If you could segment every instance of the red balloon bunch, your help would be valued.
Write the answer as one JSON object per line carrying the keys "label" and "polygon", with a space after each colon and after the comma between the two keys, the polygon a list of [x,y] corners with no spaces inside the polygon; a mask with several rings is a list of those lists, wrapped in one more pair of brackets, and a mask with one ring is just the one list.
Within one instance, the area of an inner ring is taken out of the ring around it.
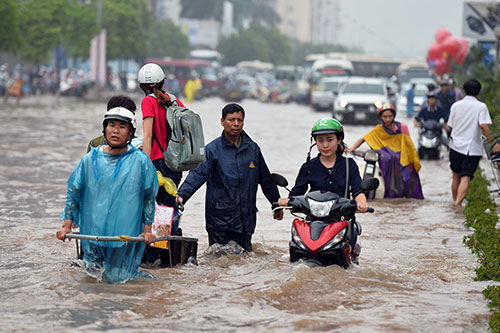
{"label": "red balloon bunch", "polygon": [[448,30],[444,29],[439,29],[435,35],[435,42],[428,48],[427,61],[429,67],[435,74],[440,75],[450,72],[455,69],[457,65],[461,65],[466,57],[469,47],[467,40],[463,38],[454,38]]}

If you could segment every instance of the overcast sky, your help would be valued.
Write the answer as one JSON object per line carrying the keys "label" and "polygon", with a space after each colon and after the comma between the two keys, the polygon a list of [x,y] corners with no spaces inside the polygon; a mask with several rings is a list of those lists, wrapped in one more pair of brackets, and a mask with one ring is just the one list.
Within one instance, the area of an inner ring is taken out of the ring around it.
{"label": "overcast sky", "polygon": [[361,47],[367,53],[399,57],[425,57],[429,46],[434,42],[434,35],[439,28],[447,28],[454,37],[462,37],[462,21],[464,0],[340,0],[340,11],[339,16],[341,24],[339,36],[339,42],[344,45]]}

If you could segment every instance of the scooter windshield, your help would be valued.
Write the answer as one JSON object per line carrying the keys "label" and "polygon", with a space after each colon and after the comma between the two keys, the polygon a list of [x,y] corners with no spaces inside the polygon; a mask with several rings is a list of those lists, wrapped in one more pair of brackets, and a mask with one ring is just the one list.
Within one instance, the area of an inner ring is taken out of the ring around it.
{"label": "scooter windshield", "polygon": [[323,190],[319,191],[312,191],[308,193],[307,193],[306,197],[315,201],[320,202],[333,201],[339,198],[340,196],[335,193],[327,191],[321,191]]}

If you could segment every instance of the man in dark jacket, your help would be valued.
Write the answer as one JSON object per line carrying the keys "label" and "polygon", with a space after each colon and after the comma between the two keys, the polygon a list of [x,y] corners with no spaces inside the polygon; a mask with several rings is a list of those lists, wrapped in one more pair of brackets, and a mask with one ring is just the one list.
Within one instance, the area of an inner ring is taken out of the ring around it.
{"label": "man in dark jacket", "polygon": [[446,119],[449,118],[451,105],[455,102],[455,92],[450,90],[449,91],[449,87],[448,82],[444,81],[443,80],[440,84],[440,89],[437,93],[436,95],[437,99],[437,105],[443,109]]}
{"label": "man in dark jacket", "polygon": [[[280,196],[276,185],[271,182],[269,170],[259,147],[243,130],[245,111],[239,104],[232,103],[225,106],[222,111],[221,124],[224,130],[220,137],[216,138],[206,146],[206,161],[190,172],[178,191],[177,202],[185,203],[205,182],[207,183],[205,211],[206,225],[210,246],[216,243],[225,244],[232,240],[248,251],[252,250],[251,238],[256,226],[256,196],[259,183],[269,203],[277,202]],[[283,216],[282,211],[274,213],[274,218],[280,220]]]}

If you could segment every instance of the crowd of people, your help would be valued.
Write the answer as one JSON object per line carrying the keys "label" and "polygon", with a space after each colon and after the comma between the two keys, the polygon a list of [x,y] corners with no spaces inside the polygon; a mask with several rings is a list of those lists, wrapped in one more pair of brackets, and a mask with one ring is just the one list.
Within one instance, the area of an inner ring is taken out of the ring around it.
{"label": "crowd of people", "polygon": [[82,70],[72,69],[66,69],[59,71],[43,66],[23,66],[19,64],[10,69],[9,64],[4,64],[0,66],[0,95],[4,97],[15,82],[20,82],[22,87],[19,93],[23,96],[53,94],[59,93],[63,95],[67,95],[82,96],[91,85],[91,81],[88,73]]}
{"label": "crowd of people", "polygon": [[[206,211],[206,228],[209,235],[209,243],[225,244],[233,240],[248,252],[252,250],[251,238],[256,224],[256,198],[257,188],[260,183],[270,203],[278,201],[279,195],[277,187],[270,179],[270,173],[258,146],[243,130],[245,111],[239,104],[230,104],[224,107],[221,118],[222,135],[206,146],[207,160],[191,171],[175,197],[158,186],[157,172],[179,184],[183,175],[169,169],[164,160],[163,153],[168,143],[171,130],[166,121],[166,108],[172,102],[169,94],[163,90],[165,74],[158,65],[150,63],[143,66],[138,72],[138,82],[145,95],[141,103],[143,118],[143,131],[142,152],[130,144],[135,134],[135,104],[125,96],[116,96],[110,99],[103,123],[103,135],[92,139],[89,145],[90,150],[75,167],[68,181],[68,191],[65,208],[62,217],[64,221],[62,227],[56,234],[58,239],[64,240],[74,227],[79,227],[82,233],[94,235],[109,235],[124,234],[132,236],[143,236],[148,245],[157,239],[151,231],[155,203],[174,207],[177,215],[178,202],[186,202],[201,185],[207,182],[207,205],[212,205]],[[95,241],[82,240],[83,260],[86,270],[105,278],[110,284],[149,275],[139,269],[146,246],[133,243],[107,244],[103,245]],[[282,213],[275,213],[275,218],[282,218]],[[176,98],[178,105],[183,106],[182,102]]]}
{"label": "crowd of people", "polygon": [[[221,112],[222,135],[205,146],[206,160],[190,171],[181,185],[182,173],[173,171],[166,165],[163,152],[167,149],[172,131],[167,119],[168,107],[174,102],[183,107],[181,100],[164,90],[166,77],[160,66],[149,62],[138,71],[138,83],[144,94],[141,104],[143,133],[142,146],[131,145],[137,127],[135,117],[136,105],[129,97],[121,95],[112,97],[108,102],[103,121],[103,134],[90,141],[87,153],[75,167],[68,181],[68,189],[62,227],[55,235],[62,241],[77,226],[81,233],[92,235],[114,235],[121,234],[144,237],[144,243],[107,243],[82,240],[83,260],[87,272],[99,272],[109,283],[122,282],[141,276],[152,276],[139,268],[148,244],[153,243],[156,237],[151,228],[154,218],[156,204],[174,207],[174,215],[179,215],[178,207],[188,202],[190,198],[203,184],[207,184],[205,218],[209,245],[235,242],[245,251],[252,251],[252,238],[257,222],[256,196],[259,184],[270,204],[278,203],[279,207],[287,206],[289,198],[280,198],[277,186],[271,179],[271,175],[258,144],[244,131],[245,111],[241,105],[234,103],[226,104]],[[354,152],[364,141],[381,155],[380,165],[385,182],[385,198],[402,197],[424,199],[419,176],[420,162],[406,124],[395,120],[397,110],[391,105],[383,105],[379,110],[379,124],[348,148],[344,142],[346,134],[341,123],[333,118],[319,119],[311,129],[311,141],[318,150],[318,156],[311,158],[311,150],[299,171],[289,196],[295,196],[318,190],[328,191],[355,200],[358,212],[366,212],[368,208],[366,195],[360,191],[361,179],[358,164],[345,153]],[[481,134],[491,141],[489,126],[491,121],[486,105],[477,100],[482,86],[476,79],[464,83],[465,98],[450,105],[449,117],[439,105],[437,94],[429,93],[428,106],[420,112],[417,118],[435,117],[436,112],[447,119],[446,127],[450,134],[450,166],[453,176],[451,196],[457,206],[461,205],[482,153]],[[169,178],[179,187],[176,196],[159,186],[158,177]],[[352,253],[356,257],[356,233],[352,229],[349,237]],[[283,219],[283,210],[274,209],[274,219]],[[493,151],[500,152],[500,144],[494,144]],[[171,225],[174,235],[178,226]]]}

